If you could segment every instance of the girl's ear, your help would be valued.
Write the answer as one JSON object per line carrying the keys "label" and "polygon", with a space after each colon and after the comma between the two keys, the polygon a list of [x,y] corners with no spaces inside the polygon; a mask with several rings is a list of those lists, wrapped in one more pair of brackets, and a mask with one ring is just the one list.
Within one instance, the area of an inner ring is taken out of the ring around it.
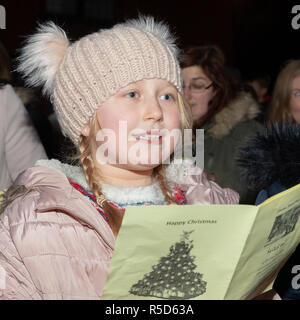
{"label": "girl's ear", "polygon": [[88,137],[90,133],[90,129],[88,125],[87,125],[81,130],[81,134],[84,136]]}

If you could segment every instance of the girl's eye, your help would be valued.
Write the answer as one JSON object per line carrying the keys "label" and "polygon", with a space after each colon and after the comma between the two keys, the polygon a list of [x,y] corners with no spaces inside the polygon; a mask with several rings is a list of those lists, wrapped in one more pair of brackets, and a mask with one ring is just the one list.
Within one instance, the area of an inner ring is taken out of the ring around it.
{"label": "girl's eye", "polygon": [[300,91],[297,91],[293,94],[297,97],[300,97]]}
{"label": "girl's eye", "polygon": [[138,98],[138,96],[139,96],[137,92],[130,92],[125,95],[126,96],[130,98]]}
{"label": "girl's eye", "polygon": [[174,97],[170,94],[164,94],[166,95],[162,95],[160,98],[163,100],[172,100],[173,98]]}

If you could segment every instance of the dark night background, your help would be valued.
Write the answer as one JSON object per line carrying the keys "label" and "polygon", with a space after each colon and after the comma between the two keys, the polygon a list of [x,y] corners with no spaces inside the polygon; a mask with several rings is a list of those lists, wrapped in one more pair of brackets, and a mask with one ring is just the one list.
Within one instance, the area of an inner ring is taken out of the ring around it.
{"label": "dark night background", "polygon": [[16,54],[16,49],[20,48],[24,36],[34,32],[37,21],[52,20],[61,25],[67,33],[70,39],[75,40],[88,33],[104,27],[108,27],[127,18],[137,17],[138,12],[150,14],[169,22],[179,39],[179,44],[181,48],[191,44],[218,44],[225,52],[229,64],[239,69],[243,75],[255,71],[264,71],[269,73],[274,81],[280,67],[285,60],[293,58],[300,58],[299,42],[300,38],[300,30],[292,30],[291,21],[294,16],[291,12],[293,5],[297,4],[297,1],[273,0],[200,0],[196,1],[188,0],[178,2],[173,0],[49,0],[8,0],[4,1],[0,0],[0,4],[6,8],[6,30],[0,30],[1,38],[13,58]]}

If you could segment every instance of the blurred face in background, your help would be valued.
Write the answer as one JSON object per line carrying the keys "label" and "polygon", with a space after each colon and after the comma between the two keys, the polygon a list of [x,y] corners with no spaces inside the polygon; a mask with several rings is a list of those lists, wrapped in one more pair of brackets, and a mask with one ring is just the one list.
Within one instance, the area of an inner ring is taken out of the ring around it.
{"label": "blurred face in background", "polygon": [[261,103],[264,101],[264,98],[267,93],[268,89],[266,87],[262,87],[259,83],[258,81],[254,80],[255,81],[247,82],[245,83],[249,85],[255,90],[255,92],[257,96],[258,102]]}
{"label": "blurred face in background", "polygon": [[193,123],[197,122],[197,121],[207,113],[209,108],[209,103],[214,95],[214,91],[213,82],[205,74],[200,66],[194,66],[187,67],[182,69],[183,84],[184,94],[191,107],[192,111],[193,119]]}
{"label": "blurred face in background", "polygon": [[290,106],[290,111],[295,121],[300,122],[300,76],[298,76],[294,78],[291,85],[291,89]]}

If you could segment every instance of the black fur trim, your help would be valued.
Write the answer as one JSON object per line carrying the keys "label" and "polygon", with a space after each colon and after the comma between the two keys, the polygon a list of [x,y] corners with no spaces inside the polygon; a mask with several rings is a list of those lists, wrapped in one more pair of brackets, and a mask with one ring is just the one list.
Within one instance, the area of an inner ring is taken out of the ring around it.
{"label": "black fur trim", "polygon": [[247,142],[246,146],[241,148],[237,159],[237,163],[241,170],[242,177],[249,185],[250,188],[261,189],[265,188],[277,180],[279,180],[283,186],[289,188],[299,183],[300,183],[300,124],[294,125],[290,122],[282,125],[274,124],[265,129],[264,133],[259,133],[255,138]]}

